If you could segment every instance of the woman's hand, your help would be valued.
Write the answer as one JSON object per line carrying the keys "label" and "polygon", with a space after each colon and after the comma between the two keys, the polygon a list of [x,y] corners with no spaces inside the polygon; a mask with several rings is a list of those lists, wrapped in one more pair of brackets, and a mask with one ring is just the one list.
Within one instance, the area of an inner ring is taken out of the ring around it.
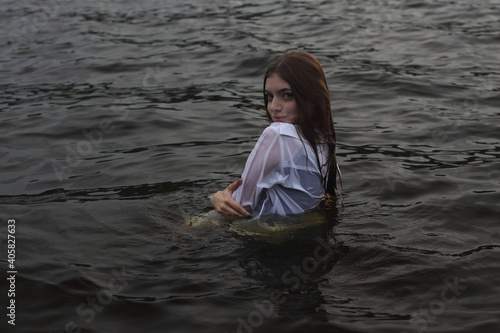
{"label": "woman's hand", "polygon": [[241,178],[235,182],[231,184],[225,189],[223,191],[219,191],[214,195],[212,199],[212,203],[216,211],[224,215],[231,217],[249,217],[250,215],[243,207],[232,198],[232,193],[243,183]]}

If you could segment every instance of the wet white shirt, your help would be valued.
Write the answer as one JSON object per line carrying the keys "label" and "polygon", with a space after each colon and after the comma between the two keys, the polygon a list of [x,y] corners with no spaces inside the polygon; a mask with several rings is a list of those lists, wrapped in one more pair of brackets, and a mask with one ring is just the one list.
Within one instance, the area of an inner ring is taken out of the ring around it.
{"label": "wet white shirt", "polygon": [[[233,199],[235,200],[252,214],[252,218],[275,214],[282,216],[302,213],[317,206],[325,194],[319,166],[312,148],[305,139],[301,140],[294,124],[283,123],[272,123],[261,135],[246,162],[242,177],[243,183],[233,194]],[[325,162],[327,149],[326,145],[318,145],[318,151],[323,176],[326,172]]]}

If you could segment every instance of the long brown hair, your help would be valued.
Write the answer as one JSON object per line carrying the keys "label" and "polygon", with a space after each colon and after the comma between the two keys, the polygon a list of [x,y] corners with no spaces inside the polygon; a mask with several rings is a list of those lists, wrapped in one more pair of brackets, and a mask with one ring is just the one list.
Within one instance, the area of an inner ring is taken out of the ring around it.
{"label": "long brown hair", "polygon": [[[325,142],[328,146],[327,175],[322,175],[323,185],[327,194],[334,196],[336,193],[336,174],[337,170],[336,151],[336,138],[330,100],[330,96],[325,75],[319,61],[310,53],[299,51],[289,51],[275,59],[270,63],[266,71],[264,79],[264,92],[266,83],[268,77],[275,73],[289,84],[295,97],[299,112],[299,116],[296,126],[299,130],[300,134],[307,140],[312,147],[319,165],[319,161],[317,145]],[[272,123],[272,116],[267,112],[268,100],[264,97],[268,121]]]}

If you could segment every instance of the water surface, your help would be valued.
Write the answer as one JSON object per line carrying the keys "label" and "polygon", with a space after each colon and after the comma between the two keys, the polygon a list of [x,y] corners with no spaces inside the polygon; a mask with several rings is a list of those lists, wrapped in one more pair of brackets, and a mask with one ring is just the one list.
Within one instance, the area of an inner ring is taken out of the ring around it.
{"label": "water surface", "polygon": [[[88,3],[77,1],[5,1],[0,12],[2,32],[0,82],[0,204],[4,225],[1,242],[7,248],[7,219],[16,219],[16,328],[7,324],[4,316],[1,326],[13,332],[476,332],[497,332],[500,327],[499,276],[500,157],[499,105],[500,1],[349,1],[148,1],[140,3],[125,0]],[[262,76],[268,61],[290,48],[313,52],[322,64],[330,86],[338,139],[338,158],[343,174],[344,193],[334,207],[317,209],[298,220],[261,221],[251,224],[213,220],[209,196],[240,177],[246,159],[266,124],[261,91]],[[4,297],[9,286],[4,278],[1,284]],[[4,250],[1,263],[7,268],[7,256]]]}

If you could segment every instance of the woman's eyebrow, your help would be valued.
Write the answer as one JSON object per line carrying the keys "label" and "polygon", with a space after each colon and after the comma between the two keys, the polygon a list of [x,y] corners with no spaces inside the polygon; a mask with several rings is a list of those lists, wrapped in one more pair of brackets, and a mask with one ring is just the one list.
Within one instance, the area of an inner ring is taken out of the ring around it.
{"label": "woman's eyebrow", "polygon": [[[282,92],[291,91],[293,90],[290,88],[284,88],[277,91],[278,93]],[[264,92],[269,93],[270,91],[266,89],[265,88]]]}

